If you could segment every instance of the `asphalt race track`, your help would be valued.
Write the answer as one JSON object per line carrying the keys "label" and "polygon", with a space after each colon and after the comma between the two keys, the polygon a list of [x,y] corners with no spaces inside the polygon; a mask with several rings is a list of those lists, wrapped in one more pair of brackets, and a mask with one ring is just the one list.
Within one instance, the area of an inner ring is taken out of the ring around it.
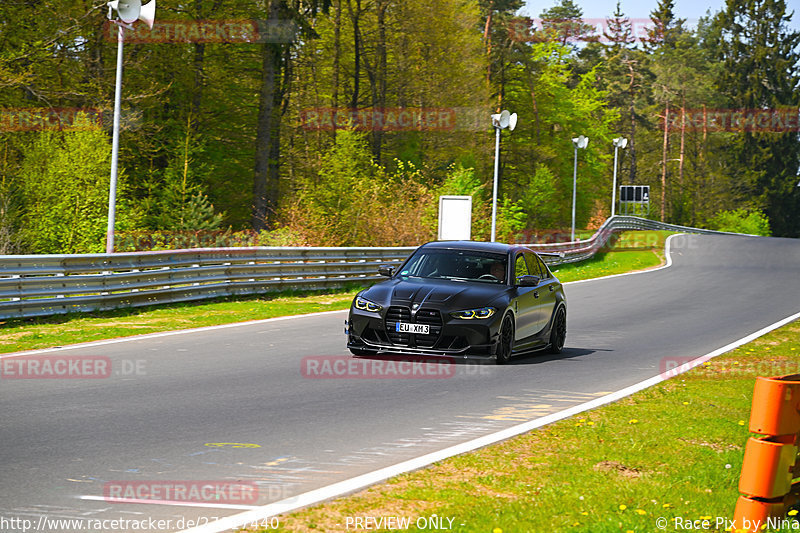
{"label": "asphalt race track", "polygon": [[[672,267],[650,272],[566,285],[568,312],[567,348],[561,356],[534,355],[514,360],[510,366],[423,363],[430,375],[394,376],[384,379],[319,377],[327,356],[346,356],[343,326],[345,311],[171,335],[142,337],[122,342],[62,349],[46,355],[109,357],[112,373],[99,379],[0,379],[0,520],[0,531],[22,531],[7,520],[74,519],[172,520],[170,527],[149,531],[174,531],[187,524],[177,521],[235,514],[248,507],[273,502],[552,413],[657,375],[674,362],[701,356],[800,311],[800,241],[787,239],[689,235],[672,238]],[[258,488],[257,498],[218,504],[177,501],[172,504],[118,503],[103,500],[107,482],[135,481],[159,485],[184,480],[248,481]],[[4,366],[32,356],[3,358]],[[50,525],[52,532],[78,529]]]}

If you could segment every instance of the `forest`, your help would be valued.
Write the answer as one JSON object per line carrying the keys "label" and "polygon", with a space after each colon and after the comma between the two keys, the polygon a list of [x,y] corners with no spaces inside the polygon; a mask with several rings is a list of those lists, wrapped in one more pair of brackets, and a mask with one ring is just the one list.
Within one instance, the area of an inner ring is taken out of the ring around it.
{"label": "forest", "polygon": [[[636,213],[674,224],[800,238],[800,32],[791,29],[792,13],[783,0],[727,0],[723,9],[690,24],[676,12],[673,0],[655,0],[643,32],[618,5],[600,26],[585,22],[580,6],[571,0],[554,0],[534,18],[521,16],[522,0],[159,0],[153,29],[140,22],[126,30],[122,92],[119,177],[116,199],[115,251],[216,246],[413,246],[436,238],[439,195],[450,194],[473,196],[473,239],[489,239],[495,132],[489,116],[504,109],[519,114],[517,129],[501,131],[498,208],[498,241],[533,242],[570,228],[575,136],[588,136],[590,144],[577,155],[577,228],[594,229],[611,214],[614,138],[627,138],[627,147],[618,151],[618,185],[649,185],[650,208]],[[4,0],[0,5],[0,254],[99,253],[105,251],[118,30],[105,3],[88,0]]]}

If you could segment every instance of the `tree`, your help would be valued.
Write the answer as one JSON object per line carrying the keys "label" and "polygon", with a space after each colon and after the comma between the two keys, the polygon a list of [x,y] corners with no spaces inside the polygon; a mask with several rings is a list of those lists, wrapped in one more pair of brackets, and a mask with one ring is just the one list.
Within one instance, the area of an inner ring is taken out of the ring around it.
{"label": "tree", "polygon": [[605,62],[602,66],[604,89],[608,91],[608,98],[611,106],[620,110],[619,132],[626,132],[629,143],[627,148],[629,184],[634,184],[637,179],[637,126],[648,127],[640,111],[648,103],[651,73],[646,55],[637,49],[630,19],[622,11],[619,1],[612,18],[607,19],[608,29],[604,34],[607,40],[604,51]]}
{"label": "tree", "polygon": [[[256,142],[253,190],[253,209],[252,224],[254,229],[260,230],[268,227],[270,217],[274,217],[278,207],[280,190],[279,178],[280,127],[282,114],[285,110],[284,99],[288,90],[287,83],[290,78],[291,58],[291,47],[296,43],[266,42],[262,50],[262,76],[259,94],[259,105],[256,132]],[[270,0],[267,16],[267,24],[275,27],[293,20],[302,29],[305,38],[314,38],[318,36],[308,21],[320,10],[327,11],[330,6],[330,0],[314,0],[308,3],[297,0]]]}
{"label": "tree", "polygon": [[672,47],[676,42],[679,36],[686,31],[684,27],[685,19],[680,19],[675,16],[674,11],[674,0],[659,0],[656,9],[651,12],[650,17],[653,24],[652,28],[647,29],[647,37],[643,39],[646,50],[651,51],[663,46]]}
{"label": "tree", "polygon": [[[74,127],[62,132],[45,130],[37,134],[25,156],[18,177],[23,199],[23,210],[27,221],[25,235],[30,250],[35,253],[101,253],[104,249],[107,215],[109,165],[111,148],[107,135],[87,120],[80,118]],[[118,188],[119,208],[117,230],[129,228],[140,214],[126,199],[124,175],[121,174]]]}
{"label": "tree", "polygon": [[206,165],[197,162],[198,157],[202,154],[203,148],[197,140],[191,121],[186,124],[185,137],[178,146],[173,146],[171,152],[175,154],[169,165],[158,178],[151,183],[152,190],[145,203],[144,223],[151,229],[166,231],[206,231],[219,229],[224,217],[224,213],[217,213],[203,190],[201,185],[203,178],[209,171]]}
{"label": "tree", "polygon": [[[701,192],[685,176],[688,121],[687,114],[687,102],[689,108],[698,107],[714,100],[713,73],[700,48],[696,37],[687,31],[679,36],[671,46],[661,47],[653,53],[652,69],[655,75],[655,97],[664,107],[665,112],[663,116],[664,140],[662,158],[662,212],[666,211],[667,198],[669,197],[672,210],[670,219],[673,223],[690,224],[696,220],[694,203]],[[674,125],[679,131],[679,151],[677,159],[677,182],[669,185],[666,180],[668,164],[669,138],[670,128]]]}
{"label": "tree", "polygon": [[[727,0],[725,9],[714,18],[717,56],[722,65],[717,81],[717,89],[728,98],[733,107],[744,110],[778,110],[783,107],[797,108],[800,103],[800,55],[797,48],[800,43],[800,32],[789,29],[787,25],[791,17],[786,11],[784,0]],[[736,164],[731,169],[735,174],[735,182],[741,199],[752,203],[754,207],[764,209],[776,236],[800,236],[800,195],[796,186],[800,164],[800,145],[796,131],[780,131],[779,127],[776,131],[743,131],[733,137],[731,149]]]}
{"label": "tree", "polygon": [[622,11],[620,2],[618,1],[612,18],[607,18],[608,30],[604,30],[604,35],[610,44],[612,52],[617,53],[622,49],[629,48],[636,40],[634,35],[630,18],[625,15]]}
{"label": "tree", "polygon": [[559,3],[541,13],[542,25],[545,36],[563,45],[570,42],[585,41],[595,41],[599,38],[594,34],[594,27],[583,22],[583,13],[580,7],[571,0],[559,0]]}

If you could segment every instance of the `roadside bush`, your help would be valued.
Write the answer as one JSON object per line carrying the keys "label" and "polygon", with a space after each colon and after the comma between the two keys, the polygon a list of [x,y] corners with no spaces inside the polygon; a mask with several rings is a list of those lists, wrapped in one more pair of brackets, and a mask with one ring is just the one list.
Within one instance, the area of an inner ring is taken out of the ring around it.
{"label": "roadside bush", "polygon": [[764,213],[759,210],[749,210],[742,208],[734,210],[720,212],[709,221],[710,229],[721,231],[740,233],[765,236],[770,236],[771,232],[768,218]]}

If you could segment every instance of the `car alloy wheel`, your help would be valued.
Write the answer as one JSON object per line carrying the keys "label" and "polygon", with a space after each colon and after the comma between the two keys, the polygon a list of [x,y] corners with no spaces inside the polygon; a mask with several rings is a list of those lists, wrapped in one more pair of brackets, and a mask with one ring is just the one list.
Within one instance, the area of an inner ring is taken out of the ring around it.
{"label": "car alloy wheel", "polygon": [[556,354],[560,354],[564,347],[566,336],[566,310],[561,306],[556,313],[553,323],[550,339],[550,352]]}
{"label": "car alloy wheel", "polygon": [[499,336],[498,344],[495,361],[499,365],[507,363],[510,359],[514,341],[514,322],[511,315],[506,315],[503,320]]}

